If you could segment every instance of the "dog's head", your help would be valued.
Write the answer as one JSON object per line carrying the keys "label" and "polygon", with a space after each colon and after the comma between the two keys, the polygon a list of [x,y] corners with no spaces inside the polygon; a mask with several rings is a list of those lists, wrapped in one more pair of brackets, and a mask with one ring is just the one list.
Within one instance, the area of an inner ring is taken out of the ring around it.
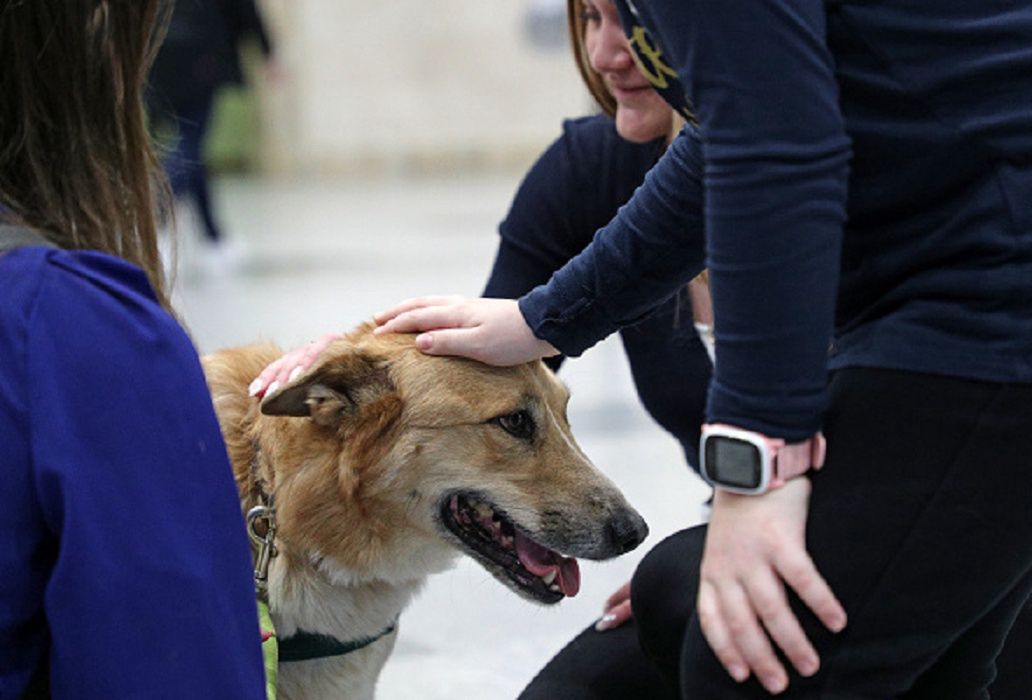
{"label": "dog's head", "polygon": [[428,357],[415,349],[412,335],[373,336],[367,326],[331,346],[311,369],[260,404],[264,415],[304,418],[305,426],[291,437],[307,455],[295,473],[277,475],[278,507],[286,536],[307,542],[306,548],[352,567],[380,556],[420,557],[443,541],[469,554],[497,578],[524,597],[551,604],[577,592],[580,578],[575,557],[606,559],[634,549],[647,535],[647,526],[614,485],[593,466],[575,443],[565,414],[569,392],[541,362],[501,369],[461,358]]}

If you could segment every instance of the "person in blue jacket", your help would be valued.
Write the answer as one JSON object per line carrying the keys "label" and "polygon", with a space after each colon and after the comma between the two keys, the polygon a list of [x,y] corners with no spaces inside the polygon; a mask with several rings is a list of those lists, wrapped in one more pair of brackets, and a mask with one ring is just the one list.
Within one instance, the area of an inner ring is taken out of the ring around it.
{"label": "person in blue jacket", "polygon": [[196,353],[186,334],[170,313],[155,242],[154,203],[159,187],[141,104],[144,77],[163,14],[159,0],[38,0],[3,4],[0,13],[0,235],[3,303],[0,307],[0,474],[4,499],[0,523],[0,698],[265,698],[265,688],[249,548],[228,459]]}
{"label": "person in blue jacket", "polygon": [[717,356],[706,416],[717,437],[736,427],[774,458],[785,484],[749,496],[718,487],[696,580],[683,584],[696,603],[676,651],[683,697],[762,697],[771,692],[796,697],[983,697],[1008,630],[1032,591],[1032,476],[1027,467],[1032,435],[1032,113],[1032,2],[777,2],[697,3],[618,0],[625,28],[655,86],[698,114],[701,147],[686,133],[675,140],[637,193],[585,251],[518,302],[429,297],[407,301],[377,316],[383,331],[423,331],[416,343],[424,350],[507,365],[561,352],[573,356],[655,308],[707,265],[714,299]]}

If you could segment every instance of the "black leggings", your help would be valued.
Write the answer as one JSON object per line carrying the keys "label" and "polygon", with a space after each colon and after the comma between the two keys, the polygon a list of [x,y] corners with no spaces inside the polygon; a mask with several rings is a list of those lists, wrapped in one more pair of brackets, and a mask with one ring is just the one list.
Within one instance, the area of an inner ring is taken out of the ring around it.
{"label": "black leggings", "polygon": [[[839,635],[830,634],[793,598],[797,614],[822,658],[822,671],[810,680],[793,675],[786,697],[829,698],[984,698],[1005,636],[1008,643],[998,659],[999,677],[990,688],[994,700],[1032,697],[1032,610],[1027,605],[1032,578],[1032,385],[1008,386],[884,370],[855,369],[838,372],[832,381],[832,405],[824,423],[830,449],[826,468],[815,475],[807,535],[808,549],[850,615],[849,626]],[[690,698],[769,697],[754,680],[737,686],[717,662],[701,635],[693,608],[704,527],[675,534],[650,552],[635,575],[631,594],[642,647],[607,633],[585,632],[547,666],[521,696],[525,700],[555,696],[579,700],[610,698]],[[638,689],[609,693],[592,691],[591,669],[638,668],[646,654],[654,666],[637,675]],[[559,680],[582,691],[548,695],[540,689],[560,687]]]}

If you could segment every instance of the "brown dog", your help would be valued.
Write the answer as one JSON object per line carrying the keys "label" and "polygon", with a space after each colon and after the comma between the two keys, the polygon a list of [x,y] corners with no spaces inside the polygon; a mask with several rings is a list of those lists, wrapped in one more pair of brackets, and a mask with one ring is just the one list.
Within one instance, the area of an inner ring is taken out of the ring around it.
{"label": "brown dog", "polygon": [[428,357],[415,349],[412,335],[373,336],[367,324],[331,346],[311,369],[260,403],[247,395],[248,383],[281,351],[268,345],[222,351],[204,358],[204,366],[246,511],[266,500],[275,510],[275,555],[268,570],[268,599],[285,659],[279,670],[280,698],[372,698],[377,677],[394,644],[396,618],[429,574],[448,568],[457,550],[467,553],[512,590],[533,601],[551,604],[577,592],[580,576],[574,556],[604,560],[635,548],[648,532],[645,524],[612,483],[592,466],[573,440],[565,414],[568,392],[541,362],[502,369],[459,358]]}

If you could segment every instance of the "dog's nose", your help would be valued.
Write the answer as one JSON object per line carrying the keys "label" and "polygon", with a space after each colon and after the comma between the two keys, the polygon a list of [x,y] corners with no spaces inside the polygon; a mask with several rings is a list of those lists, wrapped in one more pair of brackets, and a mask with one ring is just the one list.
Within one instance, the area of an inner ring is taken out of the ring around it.
{"label": "dog's nose", "polygon": [[606,525],[607,535],[612,545],[619,555],[625,553],[636,548],[648,535],[648,526],[642,517],[634,511],[626,511],[616,514]]}

